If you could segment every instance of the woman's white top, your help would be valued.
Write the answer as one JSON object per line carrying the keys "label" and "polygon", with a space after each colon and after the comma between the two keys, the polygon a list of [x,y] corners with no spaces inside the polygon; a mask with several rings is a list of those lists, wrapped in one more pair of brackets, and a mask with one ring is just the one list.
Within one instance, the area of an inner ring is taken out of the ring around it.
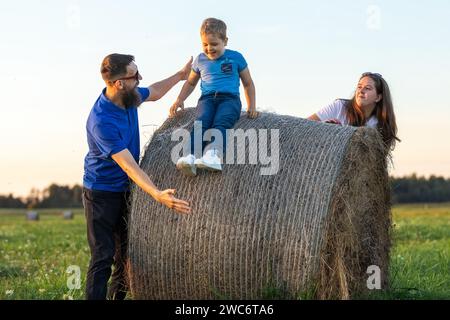
{"label": "woman's white top", "polygon": [[[336,119],[340,121],[342,125],[348,125],[348,120],[346,116],[345,109],[345,105],[348,100],[338,99],[321,109],[316,114],[322,122],[331,119]],[[367,127],[376,128],[378,121],[375,116],[372,116],[367,120],[366,125]]]}

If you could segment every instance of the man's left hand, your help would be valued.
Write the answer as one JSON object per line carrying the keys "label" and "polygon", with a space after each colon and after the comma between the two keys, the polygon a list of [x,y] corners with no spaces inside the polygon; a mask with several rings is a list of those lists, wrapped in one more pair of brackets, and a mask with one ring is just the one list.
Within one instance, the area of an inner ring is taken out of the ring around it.
{"label": "man's left hand", "polygon": [[185,80],[189,78],[188,77],[191,71],[192,67],[193,57],[191,56],[189,60],[186,64],[179,72],[180,76],[181,76],[181,80]]}

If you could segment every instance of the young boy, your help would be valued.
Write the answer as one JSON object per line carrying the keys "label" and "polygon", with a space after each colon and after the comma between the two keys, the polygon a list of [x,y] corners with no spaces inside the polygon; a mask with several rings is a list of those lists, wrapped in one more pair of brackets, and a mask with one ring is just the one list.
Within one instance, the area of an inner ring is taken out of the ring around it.
{"label": "young boy", "polygon": [[214,140],[200,159],[195,159],[194,152],[194,128],[191,132],[191,154],[179,159],[176,166],[179,170],[188,175],[196,175],[196,168],[203,168],[215,171],[222,171],[221,160],[226,149],[226,130],[232,128],[239,119],[241,112],[241,103],[239,93],[240,79],[243,83],[247,105],[247,113],[249,118],[257,118],[255,103],[255,87],[244,57],[237,51],[225,49],[228,39],[226,33],[226,25],[223,21],[213,18],[208,18],[203,21],[200,32],[203,49],[203,53],[197,56],[193,64],[189,77],[183,86],[177,99],[170,109],[170,115],[174,116],[179,108],[183,109],[185,99],[192,93],[200,78],[202,82],[200,86],[202,94],[198,102],[198,116],[196,121],[201,121],[202,144],[201,148],[202,154],[206,145],[203,141],[203,136],[206,130],[213,128],[219,130],[222,135],[223,148]]}

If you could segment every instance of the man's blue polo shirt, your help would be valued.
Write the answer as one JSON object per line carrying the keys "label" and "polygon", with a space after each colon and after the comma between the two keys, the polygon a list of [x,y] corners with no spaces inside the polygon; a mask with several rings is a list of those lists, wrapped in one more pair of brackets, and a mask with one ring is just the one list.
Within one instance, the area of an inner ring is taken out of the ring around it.
{"label": "man's blue polo shirt", "polygon": [[[137,107],[131,107],[124,110],[111,102],[105,95],[106,87],[95,103],[89,115],[86,126],[89,150],[85,158],[83,183],[84,187],[93,190],[97,190],[119,192],[127,191],[129,187],[129,179],[127,175],[111,157],[113,155],[125,149],[128,149],[136,161],[139,162],[140,144]],[[144,102],[147,99],[150,93],[148,88],[137,88]]]}

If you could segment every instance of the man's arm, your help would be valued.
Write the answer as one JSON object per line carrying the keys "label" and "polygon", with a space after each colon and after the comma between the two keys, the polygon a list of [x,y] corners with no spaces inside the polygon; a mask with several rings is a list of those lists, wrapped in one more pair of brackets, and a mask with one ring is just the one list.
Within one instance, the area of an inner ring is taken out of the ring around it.
{"label": "man's arm", "polygon": [[174,189],[167,189],[163,191],[158,190],[146,173],[140,168],[127,148],[115,154],[111,157],[133,181],[147,193],[157,201],[181,213],[190,213],[189,203],[174,197],[175,191]]}
{"label": "man's arm", "polygon": [[247,103],[247,113],[250,118],[256,118],[258,114],[256,110],[256,106],[255,87],[249,71],[248,67],[239,73],[241,74],[239,74],[243,84],[246,99]]}
{"label": "man's arm", "polygon": [[191,57],[190,59],[182,69],[170,77],[160,81],[152,84],[147,88],[150,90],[150,94],[146,101],[154,101],[158,100],[162,97],[174,86],[180,81],[187,79],[191,70],[193,58]]}

